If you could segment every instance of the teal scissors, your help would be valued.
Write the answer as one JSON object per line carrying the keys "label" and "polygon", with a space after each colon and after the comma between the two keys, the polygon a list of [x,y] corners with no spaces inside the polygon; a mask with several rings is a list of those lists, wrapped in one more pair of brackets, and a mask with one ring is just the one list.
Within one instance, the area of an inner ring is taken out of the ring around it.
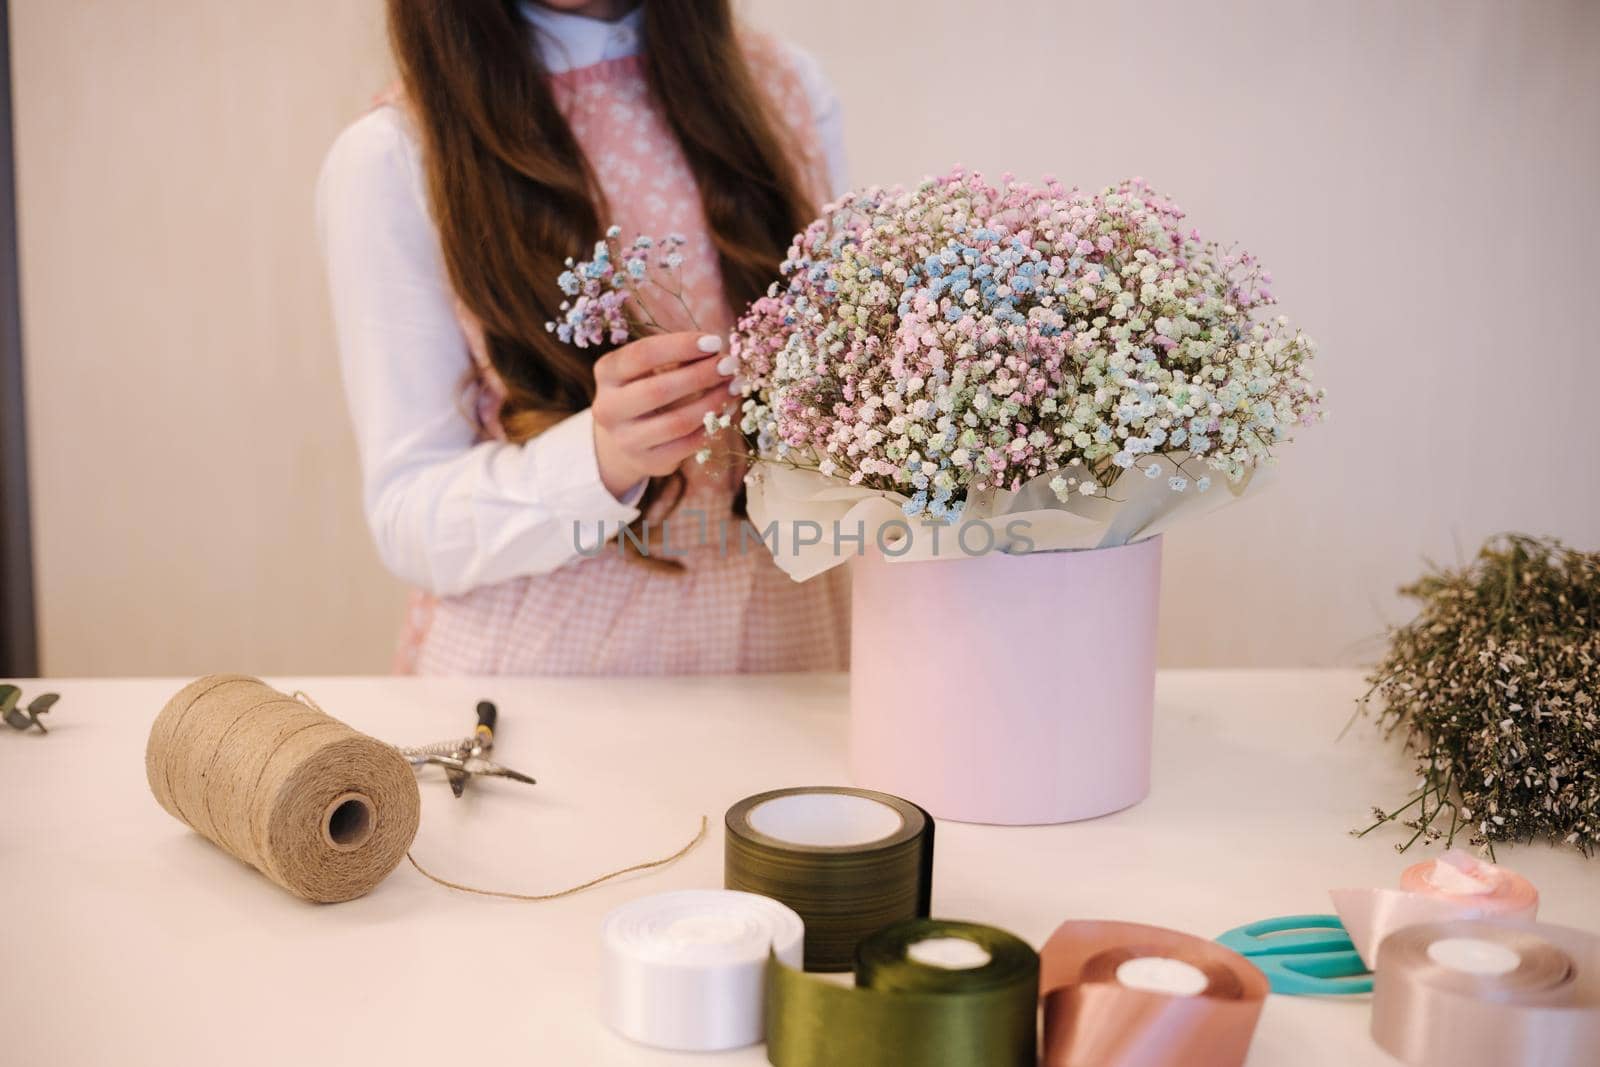
{"label": "teal scissors", "polygon": [[1235,928],[1216,938],[1216,942],[1244,956],[1268,977],[1271,992],[1288,995],[1345,995],[1371,992],[1374,983],[1337,916],[1329,914],[1309,914],[1265,919]]}

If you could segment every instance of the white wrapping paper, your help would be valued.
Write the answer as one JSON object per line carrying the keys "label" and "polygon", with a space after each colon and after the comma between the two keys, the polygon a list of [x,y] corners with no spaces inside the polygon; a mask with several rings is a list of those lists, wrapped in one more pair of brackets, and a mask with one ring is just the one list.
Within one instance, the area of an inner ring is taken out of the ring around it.
{"label": "white wrapping paper", "polygon": [[[1184,454],[1159,456],[1160,475],[1149,478],[1141,467],[1124,471],[1109,488],[1089,498],[1074,492],[1067,502],[1059,501],[1048,483],[1059,474],[1082,479],[1086,473],[1079,467],[1040,475],[1015,490],[991,490],[971,497],[955,529],[927,516],[907,517],[902,509],[909,498],[903,494],[850,485],[842,479],[776,464],[756,463],[746,477],[748,515],[782,569],[797,581],[807,580],[865,551],[881,549],[892,562],[956,559],[990,550],[991,540],[982,530],[959,532],[970,524],[988,525],[994,549],[1014,551],[1056,551],[1113,547],[1153,537],[1180,523],[1231,503],[1270,484],[1270,468],[1254,470],[1237,482],[1194,462],[1187,474],[1176,469]],[[1168,480],[1179,473],[1189,480],[1186,490],[1173,491]],[[1211,475],[1212,483],[1203,493],[1194,484],[1202,475]],[[864,531],[864,542],[852,540]]]}

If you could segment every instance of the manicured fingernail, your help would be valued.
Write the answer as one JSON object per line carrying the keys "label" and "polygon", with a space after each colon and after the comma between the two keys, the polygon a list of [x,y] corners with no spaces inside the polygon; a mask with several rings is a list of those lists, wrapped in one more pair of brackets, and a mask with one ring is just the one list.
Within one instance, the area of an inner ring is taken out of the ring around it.
{"label": "manicured fingernail", "polygon": [[729,393],[736,396],[742,395],[748,383],[743,377],[735,377],[730,382],[728,388]]}
{"label": "manicured fingernail", "polygon": [[733,375],[738,368],[738,360],[736,356],[729,354],[718,361],[716,368],[719,373],[725,376]]}
{"label": "manicured fingernail", "polygon": [[703,335],[698,339],[697,344],[698,349],[703,352],[709,354],[717,352],[721,350],[723,346],[723,341],[721,337],[717,335]]}

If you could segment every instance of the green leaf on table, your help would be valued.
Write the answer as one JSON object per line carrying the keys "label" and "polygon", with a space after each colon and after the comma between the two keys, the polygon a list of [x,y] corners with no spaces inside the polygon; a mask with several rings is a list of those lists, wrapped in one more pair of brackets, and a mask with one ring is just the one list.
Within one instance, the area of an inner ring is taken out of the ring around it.
{"label": "green leaf on table", "polygon": [[53,693],[40,694],[24,709],[17,706],[21,696],[20,688],[12,685],[0,686],[0,715],[6,724],[18,731],[25,731],[35,727],[42,733],[48,732],[39,716],[49,711],[59,699],[59,694]]}
{"label": "green leaf on table", "polygon": [[59,693],[44,693],[35,698],[27,707],[27,713],[31,719],[31,724],[37,727],[42,734],[48,732],[40,716],[49,711],[54,704],[59,700]]}

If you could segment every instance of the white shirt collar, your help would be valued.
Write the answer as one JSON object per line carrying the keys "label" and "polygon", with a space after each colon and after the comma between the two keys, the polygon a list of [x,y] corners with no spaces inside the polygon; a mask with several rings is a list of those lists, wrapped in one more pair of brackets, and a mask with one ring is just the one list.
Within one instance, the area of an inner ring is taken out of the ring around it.
{"label": "white shirt collar", "polygon": [[528,0],[522,0],[519,6],[524,16],[534,28],[545,67],[552,74],[582,68],[604,61],[633,55],[639,53],[644,7],[639,4],[621,18],[610,22],[575,14],[557,11]]}

